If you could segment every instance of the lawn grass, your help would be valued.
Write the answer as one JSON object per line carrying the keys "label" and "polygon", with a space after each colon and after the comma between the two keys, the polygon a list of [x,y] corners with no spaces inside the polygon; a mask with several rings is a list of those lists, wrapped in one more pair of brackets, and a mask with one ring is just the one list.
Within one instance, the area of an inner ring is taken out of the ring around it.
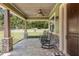
{"label": "lawn grass", "polygon": [[3,35],[3,31],[0,31],[0,52],[2,49],[2,43]]}
{"label": "lawn grass", "polygon": [[[14,44],[23,38],[23,33],[21,32],[11,32],[11,36],[13,40],[13,44]],[[3,31],[0,31],[0,49],[1,51],[2,44],[2,40],[4,37]]]}
{"label": "lawn grass", "polygon": [[[3,38],[3,34],[4,35],[2,30],[1,32],[0,30],[0,39],[4,39]],[[0,41],[1,43],[1,40]]]}
{"label": "lawn grass", "polygon": [[28,36],[38,36],[42,35],[42,32],[28,32]]}
{"label": "lawn grass", "polygon": [[[11,32],[11,36],[13,39],[13,44],[17,42],[15,41],[21,40],[19,39],[23,38],[23,33],[21,32]],[[0,43],[4,37],[3,33],[4,32],[0,31]]]}
{"label": "lawn grass", "polygon": [[[17,43],[19,40],[23,39],[24,35],[24,33],[22,32],[11,32],[11,36],[13,39],[13,44]],[[38,36],[42,35],[42,32],[28,32],[28,36]],[[0,31],[0,50],[1,52],[2,44],[2,40],[4,37],[3,31]]]}
{"label": "lawn grass", "polygon": [[[11,36],[13,39],[13,44],[16,43],[16,42],[24,37],[24,33],[22,32],[11,32]],[[28,36],[38,36],[42,35],[42,32],[28,32]],[[2,31],[0,31],[0,43],[4,37],[3,35],[4,35]]]}
{"label": "lawn grass", "polygon": [[20,40],[23,39],[24,35],[22,32],[11,32],[11,36],[13,39],[13,44],[14,44]]}

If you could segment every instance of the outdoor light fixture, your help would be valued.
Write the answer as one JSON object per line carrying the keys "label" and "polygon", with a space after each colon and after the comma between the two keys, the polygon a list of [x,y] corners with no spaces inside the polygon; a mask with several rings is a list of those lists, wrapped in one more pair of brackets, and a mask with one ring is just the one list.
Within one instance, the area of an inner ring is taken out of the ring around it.
{"label": "outdoor light fixture", "polygon": [[56,19],[59,19],[59,16],[56,16]]}
{"label": "outdoor light fixture", "polygon": [[53,20],[54,20],[54,16],[50,19]]}

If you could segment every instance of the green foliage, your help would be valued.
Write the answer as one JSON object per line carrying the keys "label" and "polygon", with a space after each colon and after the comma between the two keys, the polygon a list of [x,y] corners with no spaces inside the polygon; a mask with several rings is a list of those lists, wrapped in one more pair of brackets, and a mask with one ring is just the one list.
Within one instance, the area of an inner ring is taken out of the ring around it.
{"label": "green foliage", "polygon": [[10,25],[11,23],[11,28],[14,29],[19,29],[24,28],[24,21],[16,16],[12,15],[14,16],[11,16],[10,20],[11,18],[11,22]]}
{"label": "green foliage", "polygon": [[[14,15],[11,14],[10,19],[11,22],[9,23],[11,24],[10,27],[12,29],[21,29],[25,28],[25,21],[24,21],[18,17]],[[41,29],[41,28],[45,29],[48,28],[48,22],[46,21],[33,21],[31,22],[27,21],[26,24],[27,24],[26,27],[27,29],[36,28]],[[3,16],[4,10],[2,9],[0,9],[0,30],[4,29],[3,28],[3,24],[4,14]]]}
{"label": "green foliage", "polygon": [[[21,29],[25,28],[25,21],[24,21],[16,16],[12,15],[11,17],[10,15],[10,22],[11,20],[10,25],[11,23],[10,28],[13,29]],[[46,21],[30,21],[32,22],[27,21],[26,24],[27,24],[26,27],[28,29],[35,28],[42,29],[43,28],[44,29],[48,28],[48,22]],[[3,15],[0,14],[0,29],[4,28],[3,27],[3,17],[4,19]]]}
{"label": "green foliage", "polygon": [[48,28],[48,22],[46,21],[31,21],[33,22],[28,22],[27,26],[29,27],[27,28],[34,28],[43,29],[41,28],[45,29]]}
{"label": "green foliage", "polygon": [[[43,29],[41,28],[45,29],[48,28],[48,22],[46,21],[30,21],[32,22],[27,21],[26,24],[26,28],[29,29],[34,28]],[[20,29],[25,28],[25,21],[24,21],[16,16],[13,16],[9,19],[11,19],[11,28],[12,28],[15,29],[13,28]]]}
{"label": "green foliage", "polygon": [[4,29],[3,28],[3,16],[4,15],[0,14],[0,30]]}

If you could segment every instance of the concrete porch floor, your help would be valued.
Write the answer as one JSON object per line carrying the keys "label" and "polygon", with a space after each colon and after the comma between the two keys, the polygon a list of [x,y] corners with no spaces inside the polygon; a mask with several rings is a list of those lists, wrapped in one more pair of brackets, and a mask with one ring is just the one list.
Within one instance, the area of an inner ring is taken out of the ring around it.
{"label": "concrete porch floor", "polygon": [[9,54],[9,56],[54,56],[55,49],[45,49],[41,48],[41,46],[39,38],[31,38],[33,39],[29,38],[31,39],[25,39],[14,45],[14,47],[13,52],[12,50]]}

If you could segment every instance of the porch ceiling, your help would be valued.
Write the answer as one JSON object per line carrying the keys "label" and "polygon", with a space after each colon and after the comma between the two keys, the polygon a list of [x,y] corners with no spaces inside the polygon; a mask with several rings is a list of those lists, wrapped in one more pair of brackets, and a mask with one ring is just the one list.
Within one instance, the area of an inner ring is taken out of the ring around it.
{"label": "porch ceiling", "polygon": [[[42,18],[40,17],[44,18],[43,17],[46,18],[47,18],[49,14],[53,7],[54,7],[55,3],[14,3],[16,4],[12,4],[14,5],[19,9],[25,14],[26,14],[28,18]],[[41,9],[41,12],[44,14],[42,15],[43,14],[39,15],[39,13],[40,11],[39,11]]]}
{"label": "porch ceiling", "polygon": [[[55,8],[53,7],[57,4],[55,3],[10,3],[12,4],[7,3],[3,3],[3,5],[6,5],[4,6],[9,7],[7,8],[13,11],[22,17],[26,19],[26,18],[31,19],[48,19],[49,17],[50,12]],[[41,10],[41,11],[38,10],[42,9]],[[42,16],[42,14],[43,14],[43,15]]]}

